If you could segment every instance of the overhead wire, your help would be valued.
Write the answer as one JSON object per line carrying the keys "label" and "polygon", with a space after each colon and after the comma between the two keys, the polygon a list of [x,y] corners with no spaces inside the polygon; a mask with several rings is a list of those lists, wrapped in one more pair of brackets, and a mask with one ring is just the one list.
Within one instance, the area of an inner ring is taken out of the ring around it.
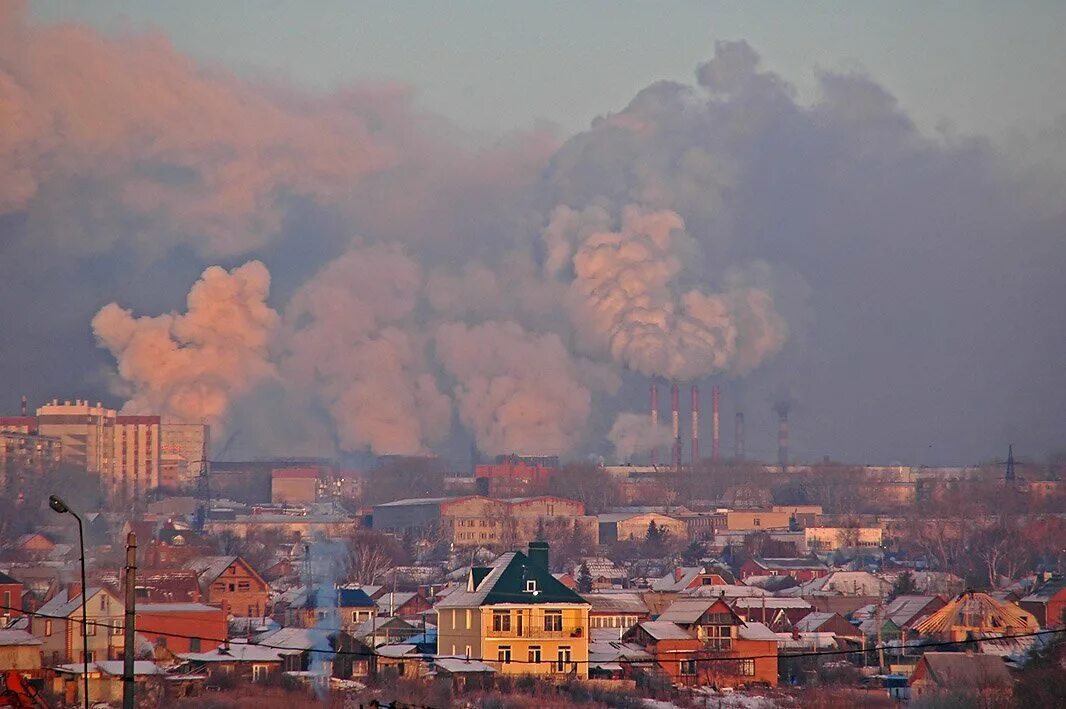
{"label": "overhead wire", "polygon": [[[884,650],[928,649],[938,647],[950,647],[1066,633],[1066,628],[1042,630],[996,637],[970,638],[952,641],[939,641],[897,645],[883,643],[855,649],[816,650],[804,652],[715,657],[699,656],[714,651],[704,648],[674,652],[670,656],[671,660],[691,659],[700,662],[734,662],[748,660],[777,659],[864,654]],[[172,632],[144,630],[153,635],[217,643],[221,645],[245,645],[291,652],[302,651],[339,656],[370,657],[382,657],[381,653],[354,650],[303,648],[271,644],[267,642],[235,642],[229,638],[216,638]],[[435,654],[435,658],[474,661],[497,664],[557,664],[556,660],[544,660],[538,661],[515,659],[503,662],[498,658],[486,658],[463,655],[451,655]],[[76,618],[26,611],[10,606],[0,605],[0,609],[18,611],[27,616],[64,621],[81,624],[80,618]],[[89,620],[88,625],[114,630],[123,630],[124,626]],[[659,664],[659,659],[644,660],[624,660],[628,665]],[[565,665],[600,664],[602,660],[567,660]],[[330,629],[316,628],[325,632],[346,632]],[[206,654],[202,653],[179,653],[184,654]]]}

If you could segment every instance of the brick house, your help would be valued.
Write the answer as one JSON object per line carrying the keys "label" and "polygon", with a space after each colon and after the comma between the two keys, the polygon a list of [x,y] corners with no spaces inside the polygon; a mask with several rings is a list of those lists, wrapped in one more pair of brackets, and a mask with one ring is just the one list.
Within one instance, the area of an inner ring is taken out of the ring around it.
{"label": "brick house", "polygon": [[6,622],[21,615],[23,607],[22,601],[23,587],[22,583],[14,578],[0,571],[0,627],[5,626]]}
{"label": "brick house", "polygon": [[136,632],[157,647],[164,648],[172,653],[193,653],[216,646],[226,640],[228,631],[225,609],[200,603],[146,603],[136,605]]}
{"label": "brick house", "polygon": [[1049,628],[1062,627],[1066,622],[1066,577],[1056,577],[1043,584],[1032,593],[1020,599],[1017,605],[1034,616],[1042,628]]}
{"label": "brick house", "polygon": [[196,571],[202,594],[208,604],[215,605],[225,605],[234,616],[249,617],[260,617],[268,614],[270,588],[258,573],[240,556],[205,556],[191,560],[185,564],[185,568]]}
{"label": "brick house", "polygon": [[753,557],[744,562],[739,569],[741,580],[754,576],[790,576],[800,583],[806,583],[829,574],[829,568],[823,563],[814,559],[772,558]]}

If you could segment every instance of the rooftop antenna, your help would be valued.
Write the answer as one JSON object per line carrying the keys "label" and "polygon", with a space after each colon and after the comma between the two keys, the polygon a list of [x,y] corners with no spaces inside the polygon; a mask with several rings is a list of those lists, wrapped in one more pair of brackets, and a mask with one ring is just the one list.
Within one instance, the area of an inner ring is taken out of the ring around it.
{"label": "rooftop antenna", "polygon": [[1008,448],[1008,457],[1005,466],[1005,480],[1009,482],[1014,482],[1016,479],[1015,464],[1013,456],[1013,447],[1011,443]]}

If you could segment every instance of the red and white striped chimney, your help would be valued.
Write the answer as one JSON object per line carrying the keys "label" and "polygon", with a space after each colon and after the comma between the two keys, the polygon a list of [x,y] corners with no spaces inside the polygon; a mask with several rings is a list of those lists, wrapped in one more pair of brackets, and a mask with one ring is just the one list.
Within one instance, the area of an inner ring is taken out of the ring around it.
{"label": "red and white striped chimney", "polygon": [[718,463],[720,455],[720,388],[716,384],[712,389],[712,460]]}
{"label": "red and white striped chimney", "polygon": [[691,406],[692,438],[691,462],[694,467],[700,461],[699,442],[699,390],[697,384],[691,385]]}
{"label": "red and white striped chimney", "polygon": [[[658,402],[658,388],[656,383],[652,382],[650,385],[650,414],[652,430],[654,433],[658,428],[659,409]],[[657,445],[650,450],[651,465],[658,465],[659,452]]]}
{"label": "red and white striped chimney", "polygon": [[673,437],[673,463],[676,469],[680,469],[681,463],[680,424],[679,395],[679,386],[675,381],[671,388],[672,435]]}

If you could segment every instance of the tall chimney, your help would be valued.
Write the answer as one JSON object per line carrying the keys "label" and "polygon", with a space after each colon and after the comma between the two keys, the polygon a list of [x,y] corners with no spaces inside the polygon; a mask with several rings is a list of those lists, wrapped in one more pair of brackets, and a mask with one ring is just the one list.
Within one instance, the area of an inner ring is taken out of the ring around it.
{"label": "tall chimney", "polygon": [[27,401],[27,397],[22,394],[20,404],[21,404],[20,409],[22,417],[26,417],[28,409]]}
{"label": "tall chimney", "polygon": [[[650,412],[652,431],[657,432],[658,426],[659,411],[658,400],[658,388],[656,382],[650,383]],[[657,445],[651,449],[651,463],[653,466],[658,464],[659,451]],[[659,435],[656,433],[654,435]]]}
{"label": "tall chimney", "polygon": [[718,463],[720,455],[720,388],[716,384],[712,389],[712,460]]}
{"label": "tall chimney", "polygon": [[698,385],[694,384],[691,387],[691,408],[692,430],[692,439],[691,462],[694,468],[700,460],[699,441],[699,392]]}
{"label": "tall chimney", "polygon": [[788,468],[788,424],[789,404],[785,401],[780,401],[775,406],[775,410],[778,416],[778,463],[783,473]]}
{"label": "tall chimney", "polygon": [[743,460],[745,456],[744,425],[744,412],[737,412],[735,416],[734,451],[734,458],[737,460]]}
{"label": "tall chimney", "polygon": [[671,387],[672,437],[673,435],[673,464],[675,468],[679,470],[681,466],[680,424],[679,395],[679,386],[675,381]]}

